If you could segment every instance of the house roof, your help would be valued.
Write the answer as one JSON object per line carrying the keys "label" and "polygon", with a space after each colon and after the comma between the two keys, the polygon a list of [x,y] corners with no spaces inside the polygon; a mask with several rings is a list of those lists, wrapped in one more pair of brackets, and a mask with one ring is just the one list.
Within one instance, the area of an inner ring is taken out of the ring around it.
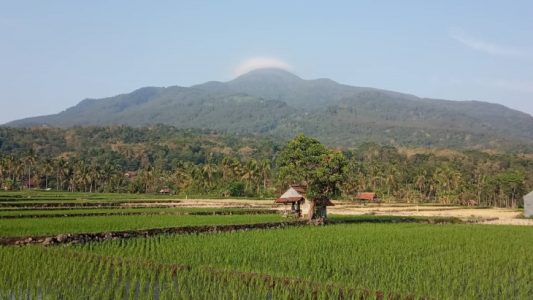
{"label": "house roof", "polygon": [[[288,190],[277,199],[276,198],[275,203],[284,203],[282,204],[293,203],[305,200],[305,194],[306,186],[298,185],[291,185]],[[329,199],[327,200],[322,202],[321,204],[327,206],[334,206],[334,204]]]}
{"label": "house roof", "polygon": [[297,202],[304,199],[305,197],[304,195],[291,186],[291,187],[274,202],[279,203],[292,203]]}
{"label": "house roof", "polygon": [[289,186],[292,188],[302,195],[305,195],[307,188],[307,186],[306,185],[298,184],[293,184]]}
{"label": "house roof", "polygon": [[363,193],[358,193],[355,198],[358,200],[373,200],[377,198],[377,197],[376,193],[372,192],[361,192]]}

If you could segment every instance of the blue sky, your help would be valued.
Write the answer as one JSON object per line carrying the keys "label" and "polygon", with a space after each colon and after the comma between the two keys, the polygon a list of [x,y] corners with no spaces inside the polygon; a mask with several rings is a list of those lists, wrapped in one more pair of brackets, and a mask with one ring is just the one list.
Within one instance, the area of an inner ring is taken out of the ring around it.
{"label": "blue sky", "polygon": [[145,86],[191,85],[211,80],[227,81],[233,78],[241,68],[266,65],[283,66],[305,79],[327,77],[345,84],[383,88],[427,97],[457,100],[480,100],[498,103],[533,114],[533,1],[323,1],[319,4],[312,1],[12,1],[0,1],[0,123],[28,116],[56,113],[86,98],[99,98],[127,92]]}

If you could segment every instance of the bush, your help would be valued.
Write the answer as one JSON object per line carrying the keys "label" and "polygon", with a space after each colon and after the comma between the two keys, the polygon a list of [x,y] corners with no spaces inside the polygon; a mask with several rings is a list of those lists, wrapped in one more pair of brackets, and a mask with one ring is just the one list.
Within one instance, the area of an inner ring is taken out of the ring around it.
{"label": "bush", "polygon": [[234,182],[229,183],[227,189],[230,196],[235,197],[241,197],[245,195],[245,186],[243,182],[236,181],[232,181]]}

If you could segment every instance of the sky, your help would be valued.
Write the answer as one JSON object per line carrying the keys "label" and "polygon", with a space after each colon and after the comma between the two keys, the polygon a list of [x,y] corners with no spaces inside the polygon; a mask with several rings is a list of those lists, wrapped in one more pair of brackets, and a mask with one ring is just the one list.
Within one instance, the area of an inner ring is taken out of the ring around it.
{"label": "sky", "polygon": [[456,100],[478,100],[496,103],[533,114],[533,1],[451,0],[441,1],[247,1],[10,1],[0,0],[0,124],[24,117],[57,113],[87,98],[101,98],[129,92],[144,86],[188,86],[212,80],[227,81],[244,72],[259,67],[277,67],[286,69],[305,79],[328,78],[344,84],[382,88],[426,97]]}

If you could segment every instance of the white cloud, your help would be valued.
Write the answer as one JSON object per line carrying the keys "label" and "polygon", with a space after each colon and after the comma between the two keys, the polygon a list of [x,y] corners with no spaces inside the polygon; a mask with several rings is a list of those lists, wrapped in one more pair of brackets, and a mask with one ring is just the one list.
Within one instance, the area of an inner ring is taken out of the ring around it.
{"label": "white cloud", "polygon": [[234,75],[238,76],[244,74],[248,72],[256,69],[267,68],[277,68],[291,71],[292,67],[289,64],[283,61],[276,58],[268,57],[255,57],[246,60],[241,63],[234,71]]}
{"label": "white cloud", "polygon": [[489,42],[470,36],[462,31],[460,30],[454,30],[450,32],[450,37],[462,44],[474,50],[480,51],[492,55],[513,57],[526,58],[530,57],[527,51],[515,47],[504,45],[496,44]]}

